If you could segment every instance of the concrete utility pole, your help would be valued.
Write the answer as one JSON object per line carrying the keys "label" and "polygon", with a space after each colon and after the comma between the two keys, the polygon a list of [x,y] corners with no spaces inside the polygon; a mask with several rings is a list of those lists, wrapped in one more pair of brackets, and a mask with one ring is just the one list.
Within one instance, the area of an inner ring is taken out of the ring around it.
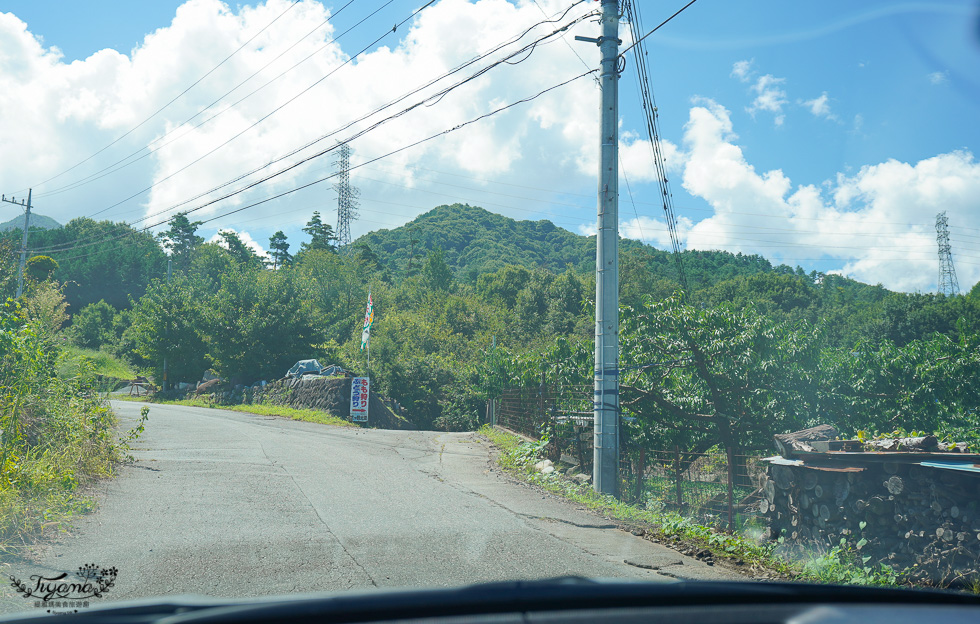
{"label": "concrete utility pole", "polygon": [[13,196],[10,200],[4,196],[0,196],[0,200],[5,202],[23,206],[25,207],[22,243],[19,266],[17,291],[15,296],[18,298],[22,295],[23,291],[24,271],[25,273],[29,225],[31,206],[32,189],[30,189],[26,203],[22,200],[18,203]]}
{"label": "concrete utility pole", "polygon": [[598,39],[576,37],[576,39],[598,43],[601,53],[601,117],[596,266],[596,305],[594,403],[594,460],[593,487],[596,492],[614,495],[618,494],[619,426],[619,361],[618,340],[619,326],[618,307],[619,299],[618,218],[618,133],[619,25],[618,0],[602,0],[601,35]]}
{"label": "concrete utility pole", "polygon": [[[168,359],[166,353],[163,360],[163,382],[162,386],[164,391],[169,390],[168,365]],[[167,271],[167,283],[171,283],[172,271],[172,258],[168,258]],[[169,320],[165,329],[165,335],[169,337]]]}

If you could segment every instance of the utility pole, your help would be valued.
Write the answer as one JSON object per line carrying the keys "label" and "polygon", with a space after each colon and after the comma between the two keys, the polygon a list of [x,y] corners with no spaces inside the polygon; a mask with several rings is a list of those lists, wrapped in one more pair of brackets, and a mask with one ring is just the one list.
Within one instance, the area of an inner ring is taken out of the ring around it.
{"label": "utility pole", "polygon": [[32,189],[29,189],[28,197],[26,203],[22,200],[18,203],[13,196],[9,199],[4,196],[0,196],[0,200],[25,207],[23,231],[21,248],[16,296],[18,298],[23,294],[23,288],[24,274],[26,266],[27,247],[31,205]]}
{"label": "utility pole", "polygon": [[[165,391],[169,390],[168,369],[168,363],[166,353],[163,362],[163,390]],[[167,272],[167,283],[169,284],[171,280],[172,270],[172,258],[168,257]],[[165,330],[165,335],[169,337],[169,322],[168,320]],[[168,337],[166,343],[169,347]]]}
{"label": "utility pole", "polygon": [[337,182],[332,186],[338,196],[338,206],[337,229],[338,249],[343,250],[344,253],[349,254],[351,241],[350,222],[358,217],[356,209],[359,192],[357,188],[351,186],[349,173],[350,165],[350,147],[346,142],[340,144],[338,157],[334,164],[338,167]]}
{"label": "utility pole", "polygon": [[598,39],[579,37],[575,39],[597,43],[601,53],[601,120],[597,220],[594,403],[594,457],[593,488],[597,493],[618,495],[619,426],[619,355],[618,344],[619,322],[618,311],[619,295],[618,222],[618,134],[619,24],[618,0],[602,0],[601,24],[602,32]]}
{"label": "utility pole", "polygon": [[937,215],[936,220],[937,237],[939,257],[939,293],[949,296],[959,294],[959,287],[951,254],[951,247],[949,242],[948,221],[945,210]]}

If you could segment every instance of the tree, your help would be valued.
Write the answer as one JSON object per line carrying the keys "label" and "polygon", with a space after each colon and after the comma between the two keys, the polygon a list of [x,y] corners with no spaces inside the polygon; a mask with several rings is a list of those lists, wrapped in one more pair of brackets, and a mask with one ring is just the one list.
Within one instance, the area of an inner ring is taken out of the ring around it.
{"label": "tree", "polygon": [[259,265],[259,258],[251,248],[243,242],[237,233],[233,230],[223,230],[218,233],[224,243],[226,248],[234,260],[239,264],[248,264]]}
{"label": "tree", "polygon": [[269,240],[269,244],[270,254],[273,259],[273,269],[277,269],[281,266],[292,264],[293,258],[288,252],[290,246],[284,233],[281,230],[276,232]]}
{"label": "tree", "polygon": [[660,302],[647,301],[641,309],[625,309],[623,315],[621,350],[624,373],[622,378],[623,406],[637,415],[639,430],[662,449],[676,443],[702,452],[713,444],[766,448],[772,434],[805,427],[820,414],[817,386],[821,344],[819,334],[804,322],[776,321],[751,307],[726,304],[704,309],[682,303],[677,296]]}
{"label": "tree", "polygon": [[168,250],[175,265],[178,269],[185,272],[189,269],[193,251],[205,240],[196,235],[197,227],[204,223],[200,221],[191,222],[187,217],[187,213],[179,213],[170,220],[170,229],[157,235],[163,243],[164,248]]}
{"label": "tree", "polygon": [[203,284],[207,285],[206,290],[212,294],[217,291],[220,286],[221,276],[237,265],[229,250],[215,243],[204,243],[194,250],[189,273],[199,280]]}
{"label": "tree", "polygon": [[38,248],[57,248],[49,252],[59,265],[53,275],[54,279],[65,285],[65,297],[73,314],[89,304],[104,300],[118,310],[130,307],[130,298],[137,300],[142,296],[150,279],[165,275],[167,256],[154,235],[149,232],[137,230],[126,224],[92,220],[88,218],[75,218],[63,227],[52,230],[31,231],[32,244]]}
{"label": "tree", "polygon": [[56,282],[49,280],[36,286],[26,299],[24,310],[28,320],[34,324],[34,330],[38,335],[39,340],[51,348],[51,356],[56,352],[55,336],[68,319],[67,306],[62,290],[62,286]]}
{"label": "tree", "polygon": [[101,300],[95,303],[86,306],[73,316],[71,326],[68,332],[72,341],[76,345],[86,348],[97,348],[112,343],[115,338],[114,325],[116,313],[112,306]]}
{"label": "tree", "polygon": [[41,255],[31,257],[27,262],[25,268],[25,277],[35,282],[42,282],[50,279],[53,273],[58,269],[59,265],[51,256]]}
{"label": "tree", "polygon": [[222,276],[221,290],[208,301],[200,329],[208,348],[208,356],[221,376],[238,383],[250,383],[256,380],[280,378],[295,360],[310,358],[316,346],[324,342],[319,320],[315,318],[306,284],[293,270],[265,271],[249,267],[238,267]]}
{"label": "tree", "polygon": [[373,272],[380,272],[383,268],[381,261],[377,254],[373,251],[369,245],[362,243],[358,243],[354,245],[355,253],[355,258],[359,264]]}
{"label": "tree", "polygon": [[821,364],[820,387],[823,398],[821,407],[840,431],[854,434],[858,428],[874,432],[888,432],[899,428],[951,433],[955,433],[960,441],[970,433],[975,441],[978,434],[976,409],[980,402],[980,335],[962,336],[957,340],[935,333],[927,337],[901,346],[886,340],[861,344],[852,348],[826,351]]}
{"label": "tree", "polygon": [[143,297],[135,304],[128,336],[135,344],[137,354],[152,364],[158,385],[163,383],[163,360],[167,359],[169,383],[197,381],[209,366],[206,347],[201,335],[203,308],[207,306],[206,296],[195,279],[178,273],[169,281],[157,279],[152,281]]}
{"label": "tree", "polygon": [[448,291],[452,285],[453,277],[452,272],[445,260],[443,248],[439,247],[429,253],[422,270],[423,277],[430,287],[435,290]]}
{"label": "tree", "polygon": [[318,211],[315,211],[311,219],[303,229],[302,231],[308,234],[312,239],[307,243],[305,242],[301,244],[301,252],[317,250],[336,251],[335,244],[337,238],[334,233],[332,226],[322,222]]}

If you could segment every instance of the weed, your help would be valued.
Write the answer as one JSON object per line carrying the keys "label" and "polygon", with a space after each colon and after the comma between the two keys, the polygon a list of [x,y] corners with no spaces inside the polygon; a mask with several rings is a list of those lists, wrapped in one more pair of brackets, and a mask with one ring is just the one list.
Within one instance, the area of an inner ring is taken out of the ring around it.
{"label": "weed", "polygon": [[763,568],[777,575],[803,581],[868,585],[898,586],[904,579],[886,566],[872,567],[844,542],[824,555],[802,564],[782,558],[775,551],[777,543],[761,543],[743,536],[716,530],[674,512],[649,510],[617,500],[613,497],[596,493],[590,487],[563,479],[557,472],[544,475],[533,469],[548,441],[543,436],[540,442],[529,442],[494,427],[484,425],[479,431],[501,451],[498,462],[501,467],[512,474],[587,507],[608,517],[634,524],[642,524],[651,529],[664,541],[685,541],[710,550],[715,556],[741,560],[745,563]]}
{"label": "weed", "polygon": [[[347,427],[357,427],[358,425],[325,412],[311,409],[301,409],[282,406],[263,404],[243,404],[223,405],[214,403],[205,398],[170,400],[153,398],[150,402],[159,404],[178,405],[219,409],[268,416],[278,416],[298,420],[334,426]],[[127,397],[120,397],[124,400],[143,400]]]}

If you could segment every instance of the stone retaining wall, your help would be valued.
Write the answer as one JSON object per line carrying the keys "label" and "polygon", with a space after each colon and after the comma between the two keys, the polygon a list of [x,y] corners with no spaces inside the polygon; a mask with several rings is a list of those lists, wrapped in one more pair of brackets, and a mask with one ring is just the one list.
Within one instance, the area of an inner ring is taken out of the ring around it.
{"label": "stone retaining wall", "polygon": [[780,548],[803,555],[820,554],[840,544],[842,538],[870,566],[884,564],[898,571],[908,569],[915,580],[965,587],[980,580],[980,473],[925,467],[917,464],[884,461],[833,470],[809,466],[770,465],[763,489],[762,511],[767,515],[772,539],[784,538]]}
{"label": "stone retaining wall", "polygon": [[[240,402],[248,404],[267,404],[318,410],[343,419],[349,419],[351,378],[337,377],[308,377],[278,380],[263,387],[244,388],[240,394]],[[369,401],[369,413],[367,426],[386,429],[418,429],[402,414],[397,414],[372,391]],[[211,395],[218,401],[233,399],[239,399],[239,393],[227,397],[228,392]]]}

